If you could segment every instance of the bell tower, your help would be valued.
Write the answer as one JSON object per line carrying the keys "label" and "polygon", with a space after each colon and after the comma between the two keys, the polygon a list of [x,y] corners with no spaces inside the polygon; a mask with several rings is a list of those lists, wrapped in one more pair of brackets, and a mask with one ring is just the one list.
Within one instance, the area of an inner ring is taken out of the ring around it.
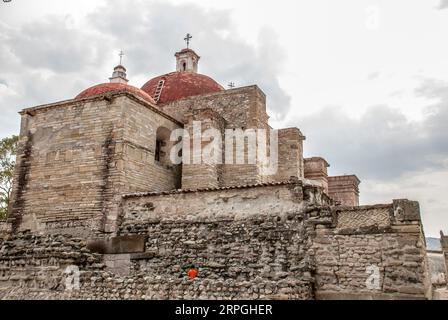
{"label": "bell tower", "polygon": [[122,59],[124,55],[123,51],[120,51],[119,55],[120,57],[120,64],[115,67],[111,78],[109,78],[110,82],[113,83],[118,83],[127,84],[128,80],[129,81],[126,77],[126,69],[122,64]]}
{"label": "bell tower", "polygon": [[111,78],[109,78],[110,82],[113,83],[118,83],[127,84],[128,80],[129,81],[126,77],[126,69],[121,65],[119,65],[115,67]]}
{"label": "bell tower", "polygon": [[197,73],[198,69],[198,62],[200,58],[193,50],[189,48],[190,41],[193,37],[188,33],[184,39],[186,42],[187,46],[188,47],[175,54],[176,60],[176,71],[179,72],[192,72]]}
{"label": "bell tower", "polygon": [[198,71],[198,62],[200,58],[192,49],[187,48],[180,51],[175,54],[176,60],[176,71],[181,72],[192,72],[197,73]]}

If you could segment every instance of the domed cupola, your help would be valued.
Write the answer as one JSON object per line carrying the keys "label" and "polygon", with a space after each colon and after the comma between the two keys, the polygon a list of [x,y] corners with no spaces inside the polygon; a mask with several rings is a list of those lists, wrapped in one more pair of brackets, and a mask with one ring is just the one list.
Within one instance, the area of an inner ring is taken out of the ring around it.
{"label": "domed cupola", "polygon": [[109,93],[128,92],[134,94],[152,104],[156,104],[153,98],[148,94],[142,90],[136,87],[127,84],[128,80],[126,77],[126,71],[125,67],[120,64],[115,67],[111,78],[109,78],[110,82],[106,83],[99,84],[86,89],[76,96],[75,99],[83,99],[99,95],[103,95]]}
{"label": "domed cupola", "polygon": [[159,104],[169,103],[174,101],[192,96],[202,95],[221,91],[225,89],[211,78],[207,76],[198,73],[198,64],[200,57],[195,51],[189,48],[185,48],[175,54],[176,60],[176,72],[165,74],[154,78],[148,81],[141,89],[148,94]]}

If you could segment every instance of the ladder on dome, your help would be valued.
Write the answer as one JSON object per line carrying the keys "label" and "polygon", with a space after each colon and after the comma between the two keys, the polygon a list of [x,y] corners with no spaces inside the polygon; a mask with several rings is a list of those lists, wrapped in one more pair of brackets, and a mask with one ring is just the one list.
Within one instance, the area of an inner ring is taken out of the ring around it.
{"label": "ladder on dome", "polygon": [[158,82],[158,84],[155,91],[154,97],[153,97],[156,103],[159,102],[162,91],[165,81],[166,80],[162,79]]}

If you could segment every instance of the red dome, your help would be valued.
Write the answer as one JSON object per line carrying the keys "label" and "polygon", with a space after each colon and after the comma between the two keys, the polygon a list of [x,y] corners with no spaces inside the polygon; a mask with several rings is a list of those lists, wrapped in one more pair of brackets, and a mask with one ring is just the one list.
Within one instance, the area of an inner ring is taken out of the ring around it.
{"label": "red dome", "polygon": [[162,104],[178,100],[184,98],[192,96],[222,91],[224,88],[211,78],[207,76],[193,72],[173,72],[149,80],[141,89],[154,98],[156,94],[156,91],[160,81],[164,80],[163,86],[158,103]]}
{"label": "red dome", "polygon": [[153,104],[156,104],[153,98],[142,90],[136,87],[127,84],[119,83],[102,83],[104,84],[99,84],[91,87],[83,91],[77,95],[75,99],[82,99],[93,96],[104,94],[110,92],[118,92],[122,91],[132,93],[136,95]]}

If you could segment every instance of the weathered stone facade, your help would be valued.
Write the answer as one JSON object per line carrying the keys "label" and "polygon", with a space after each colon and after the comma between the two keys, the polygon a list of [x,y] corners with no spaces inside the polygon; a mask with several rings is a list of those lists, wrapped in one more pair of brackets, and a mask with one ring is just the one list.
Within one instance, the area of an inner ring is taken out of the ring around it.
{"label": "weathered stone facade", "polygon": [[443,255],[445,259],[445,263],[446,271],[445,273],[447,286],[448,286],[448,236],[444,235],[442,231],[441,232],[441,238],[440,238],[442,250]]}
{"label": "weathered stone facade", "polygon": [[19,149],[10,217],[14,227],[23,230],[54,229],[56,233],[61,229],[87,234],[94,230],[113,231],[117,214],[115,205],[120,198],[120,194],[127,192],[153,190],[169,190],[180,186],[178,168],[168,167],[155,162],[154,155],[157,128],[165,127],[171,130],[180,127],[179,123],[137,97],[125,93],[78,101],[73,101],[22,111],[22,127],[20,135]]}
{"label": "weathered stone facade", "polygon": [[328,193],[330,197],[342,204],[355,206],[359,206],[359,187],[360,181],[357,176],[353,175],[346,175],[340,176],[328,177]]}
{"label": "weathered stone facade", "polygon": [[[429,284],[425,267],[425,249],[418,212],[411,213],[415,220],[404,220],[394,215],[398,206],[410,203],[406,200],[396,201],[392,204],[366,207],[335,207],[319,187],[304,185],[299,181],[248,187],[192,192],[135,194],[124,196],[122,210],[123,217],[117,237],[112,238],[76,239],[68,235],[33,235],[29,233],[17,234],[0,243],[1,257],[0,298],[60,298],[213,299],[326,299],[330,298],[385,299],[400,298],[423,299],[428,297]],[[80,288],[75,290],[67,290],[67,271],[76,266],[80,269]],[[367,284],[372,264],[379,268],[379,288],[369,288]],[[200,271],[197,279],[189,280],[185,271],[193,264]],[[349,216],[368,216],[359,222],[349,223]],[[45,277],[49,271],[51,275],[49,282]]]}
{"label": "weathered stone facade", "polygon": [[[268,136],[275,131],[269,126],[264,93],[256,86],[226,90],[206,76],[196,74],[197,66],[179,63],[180,71],[152,79],[142,88],[149,92],[121,83],[127,81],[124,67],[120,66],[120,82],[95,86],[85,91],[75,99],[22,110],[22,123],[12,199],[8,220],[0,223],[0,298],[43,299],[325,299],[351,298],[372,299],[423,299],[432,297],[418,202],[397,199],[392,204],[359,207],[359,180],[356,176],[328,177],[326,160],[319,157],[303,159],[303,135],[298,128],[278,129],[278,144],[266,139],[269,153],[278,146],[278,171],[267,175],[261,162],[246,163],[249,153],[246,147],[235,163],[215,163],[190,150],[191,162],[173,163],[170,152],[178,141],[170,136],[175,130],[184,129],[194,147],[195,123],[200,122],[200,133],[213,128],[221,138],[230,130],[263,129]],[[193,266],[199,271],[198,278],[190,280],[186,271]],[[223,137],[219,157],[235,145],[228,146]],[[201,147],[207,146],[211,141],[198,140]],[[185,51],[194,58],[193,50]],[[185,85],[176,92],[176,85]],[[199,164],[192,160],[199,155]]]}
{"label": "weathered stone facade", "polygon": [[320,157],[315,157],[309,158],[304,159],[304,177],[307,179],[314,180],[320,182],[322,187],[324,188],[324,190],[328,195],[328,174],[327,169],[329,165],[326,160]]}

